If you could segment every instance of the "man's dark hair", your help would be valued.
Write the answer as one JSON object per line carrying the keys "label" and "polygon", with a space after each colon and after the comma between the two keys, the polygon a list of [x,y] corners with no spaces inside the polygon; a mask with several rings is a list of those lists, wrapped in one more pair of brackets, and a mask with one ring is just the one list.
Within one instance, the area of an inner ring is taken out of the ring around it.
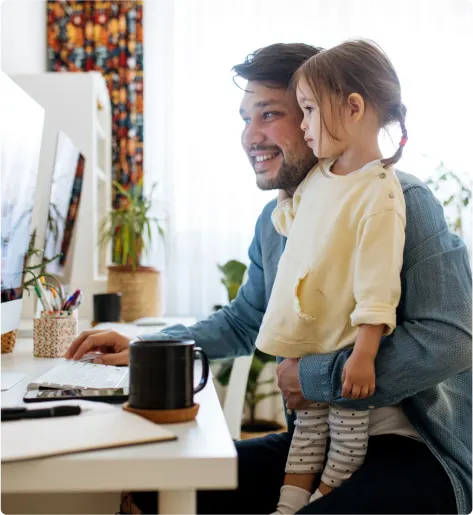
{"label": "man's dark hair", "polygon": [[246,57],[243,63],[235,65],[232,69],[235,73],[233,80],[240,87],[235,80],[238,76],[248,81],[257,81],[268,87],[279,87],[288,88],[293,75],[302,64],[311,57],[317,54],[324,49],[301,43],[276,43],[257,50]]}

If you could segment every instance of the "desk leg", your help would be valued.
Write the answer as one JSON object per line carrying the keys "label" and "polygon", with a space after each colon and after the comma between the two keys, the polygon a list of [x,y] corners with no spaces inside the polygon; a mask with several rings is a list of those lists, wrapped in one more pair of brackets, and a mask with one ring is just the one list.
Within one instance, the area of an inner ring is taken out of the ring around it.
{"label": "desk leg", "polygon": [[177,514],[196,515],[196,490],[160,490],[158,498],[158,514]]}

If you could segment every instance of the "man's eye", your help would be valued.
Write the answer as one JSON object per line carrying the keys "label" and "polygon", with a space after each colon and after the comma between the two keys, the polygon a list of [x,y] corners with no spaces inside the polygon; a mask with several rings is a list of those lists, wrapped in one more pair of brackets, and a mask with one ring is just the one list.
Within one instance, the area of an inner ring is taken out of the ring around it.
{"label": "man's eye", "polygon": [[278,114],[279,113],[273,112],[264,112],[262,116],[263,118],[263,120],[268,120],[272,118]]}

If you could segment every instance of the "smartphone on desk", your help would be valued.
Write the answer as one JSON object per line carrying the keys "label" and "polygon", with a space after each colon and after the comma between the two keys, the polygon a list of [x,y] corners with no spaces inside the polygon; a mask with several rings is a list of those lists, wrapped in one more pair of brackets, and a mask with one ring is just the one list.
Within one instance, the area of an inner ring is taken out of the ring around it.
{"label": "smartphone on desk", "polygon": [[122,388],[92,389],[86,388],[82,389],[80,388],[63,390],[59,389],[50,389],[40,388],[36,390],[27,391],[23,398],[24,402],[37,402],[58,400],[68,400],[72,399],[79,400],[87,400],[117,404],[122,404],[128,400],[129,390],[126,386]]}

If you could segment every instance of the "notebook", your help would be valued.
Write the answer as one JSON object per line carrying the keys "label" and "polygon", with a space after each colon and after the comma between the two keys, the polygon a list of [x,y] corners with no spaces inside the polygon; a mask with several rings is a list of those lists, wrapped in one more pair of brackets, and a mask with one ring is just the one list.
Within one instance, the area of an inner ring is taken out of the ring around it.
{"label": "notebook", "polygon": [[27,419],[1,423],[1,463],[10,462],[103,449],[163,441],[173,440],[177,438],[172,432],[139,416],[120,409],[106,412],[84,412],[77,416],[61,417],[38,419]]}

